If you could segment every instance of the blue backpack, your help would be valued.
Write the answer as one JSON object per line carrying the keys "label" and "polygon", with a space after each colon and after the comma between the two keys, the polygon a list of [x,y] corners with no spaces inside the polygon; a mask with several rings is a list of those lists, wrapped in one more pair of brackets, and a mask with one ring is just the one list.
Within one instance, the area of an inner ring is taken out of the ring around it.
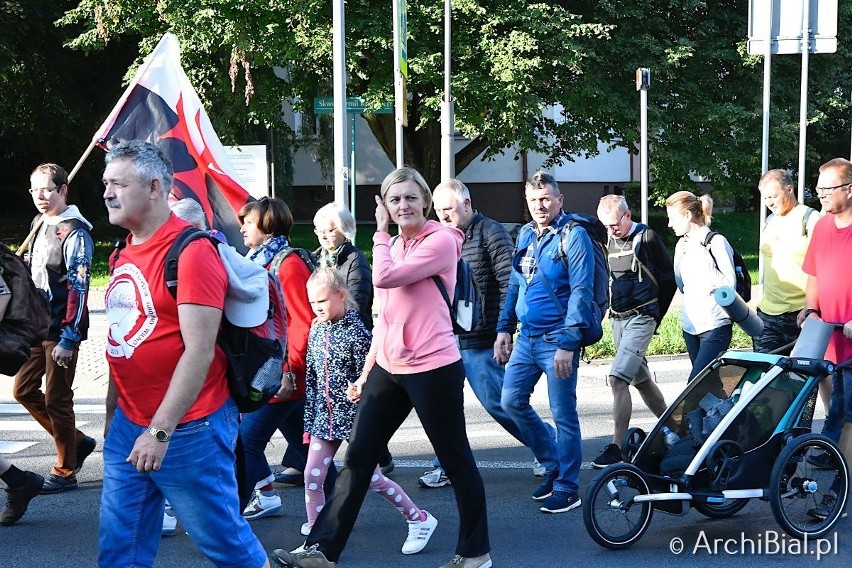
{"label": "blue backpack", "polygon": [[436,274],[431,277],[436,284],[450,311],[454,333],[459,334],[472,331],[480,324],[483,318],[481,300],[474,281],[471,267],[464,259],[460,258],[457,264],[456,284],[452,303],[444,284]]}
{"label": "blue backpack", "polygon": [[[602,320],[609,309],[610,299],[608,254],[606,229],[596,216],[573,213],[571,219],[560,232],[559,249],[558,253],[566,269],[570,270],[567,260],[567,241],[572,230],[579,226],[587,232],[592,244],[594,263],[593,296],[594,303],[598,309],[598,313],[594,314],[589,327],[580,329],[580,347],[586,347],[598,342],[603,336]],[[554,291],[550,283],[545,277],[541,279],[554,302],[562,309],[566,308]]]}

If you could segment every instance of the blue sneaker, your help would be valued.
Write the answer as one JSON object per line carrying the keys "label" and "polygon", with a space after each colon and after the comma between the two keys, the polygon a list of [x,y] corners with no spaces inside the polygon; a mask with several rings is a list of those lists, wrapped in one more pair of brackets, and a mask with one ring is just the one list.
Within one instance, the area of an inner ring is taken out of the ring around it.
{"label": "blue sneaker", "polygon": [[538,488],[533,491],[532,496],[533,500],[544,500],[551,496],[553,492],[553,485],[559,473],[558,469],[545,473],[543,483]]}
{"label": "blue sneaker", "polygon": [[540,510],[547,513],[561,513],[569,511],[578,507],[582,504],[579,494],[560,490],[554,490],[548,499],[546,499]]}

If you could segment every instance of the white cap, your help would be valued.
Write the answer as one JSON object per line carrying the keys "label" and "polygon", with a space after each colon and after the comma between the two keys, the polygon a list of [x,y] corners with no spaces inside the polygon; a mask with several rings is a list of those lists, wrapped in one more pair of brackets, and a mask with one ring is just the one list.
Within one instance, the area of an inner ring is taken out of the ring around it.
{"label": "white cap", "polygon": [[267,320],[269,305],[269,277],[265,268],[240,255],[233,247],[223,243],[218,245],[220,256],[228,276],[228,287],[224,305],[224,315],[232,324],[242,327],[251,328],[259,325]]}

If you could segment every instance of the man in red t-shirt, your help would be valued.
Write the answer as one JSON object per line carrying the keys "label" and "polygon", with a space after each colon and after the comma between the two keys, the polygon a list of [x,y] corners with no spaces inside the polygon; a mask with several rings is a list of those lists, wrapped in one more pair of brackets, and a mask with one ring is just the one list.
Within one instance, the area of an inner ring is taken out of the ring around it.
{"label": "man in red t-shirt", "polygon": [[110,371],[104,443],[104,474],[99,533],[99,566],[153,565],[159,541],[166,498],[171,504],[200,550],[217,566],[269,567],[266,552],[240,515],[233,453],[238,429],[238,412],[227,388],[225,354],[215,345],[227,288],[227,275],[216,250],[206,239],[190,243],[179,258],[177,299],[172,298],[164,283],[165,258],[176,236],[189,224],[172,215],[167,202],[173,179],[172,166],[156,146],[138,140],[120,143],[107,154],[104,175],[104,197],[110,222],[131,231],[114,264],[105,300],[108,324],[107,355]]}
{"label": "man in red t-shirt", "polygon": [[[836,158],[821,166],[816,190],[826,215],[816,224],[803,266],[803,271],[809,275],[806,290],[806,304],[799,317],[800,322],[809,317],[820,318],[824,321],[842,325],[842,329],[834,330],[825,357],[840,364],[852,358],[852,283],[849,279],[847,265],[837,260],[852,257],[852,162],[841,158]],[[846,370],[841,381],[835,376],[828,420],[842,422],[842,428],[839,445],[848,463],[852,463],[852,371]],[[825,518],[825,514],[833,503],[823,503],[812,511],[819,518]]]}

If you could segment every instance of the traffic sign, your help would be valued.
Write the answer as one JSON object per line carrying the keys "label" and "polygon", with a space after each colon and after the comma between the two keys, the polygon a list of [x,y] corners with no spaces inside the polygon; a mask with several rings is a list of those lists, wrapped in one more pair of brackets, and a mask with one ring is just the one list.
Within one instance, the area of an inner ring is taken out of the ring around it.
{"label": "traffic sign", "polygon": [[[392,113],[393,109],[391,105],[384,105],[375,109],[366,109],[362,97],[347,97],[347,112],[357,114],[388,114]],[[314,97],[314,114],[333,114],[334,110],[334,97]]]}
{"label": "traffic sign", "polygon": [[769,14],[772,13],[771,28],[771,44],[772,54],[802,54],[802,35],[804,16],[804,10],[808,9],[809,52],[816,54],[837,52],[838,14],[838,0],[782,0],[750,0],[749,7],[748,37],[747,50],[750,55],[766,55],[767,33],[770,29]]}

